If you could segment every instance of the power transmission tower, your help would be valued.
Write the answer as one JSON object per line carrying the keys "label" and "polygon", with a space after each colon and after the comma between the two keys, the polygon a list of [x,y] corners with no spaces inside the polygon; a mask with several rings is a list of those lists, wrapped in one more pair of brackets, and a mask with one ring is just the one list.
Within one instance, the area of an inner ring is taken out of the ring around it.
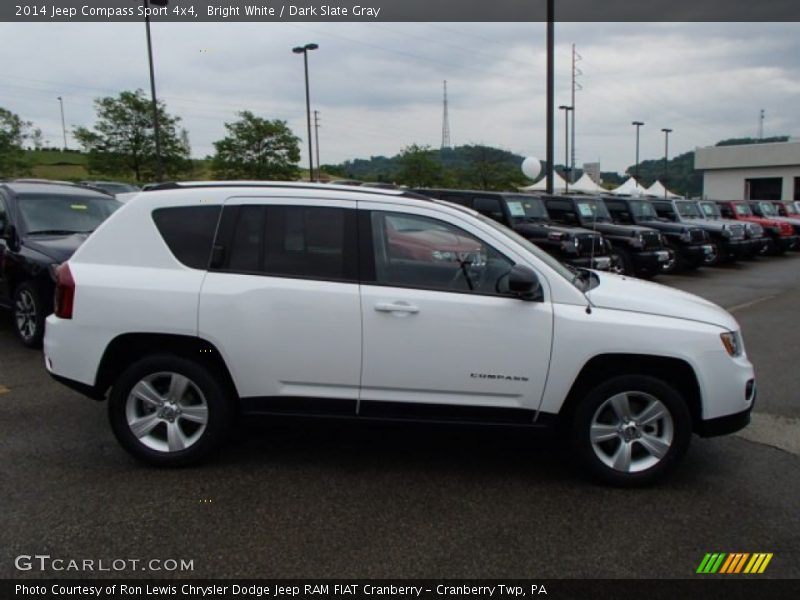
{"label": "power transmission tower", "polygon": [[759,118],[758,139],[763,141],[764,135],[764,128],[765,110],[761,108]]}
{"label": "power transmission tower", "polygon": [[584,88],[576,81],[576,77],[583,75],[582,71],[575,65],[578,61],[583,60],[581,55],[577,52],[574,42],[572,45],[572,75],[571,98],[571,104],[572,108],[571,115],[571,141],[570,174],[571,182],[574,183],[576,179],[576,145],[575,138],[576,91],[580,91]]}
{"label": "power transmission tower", "polygon": [[314,110],[314,122],[315,140],[316,152],[317,174],[317,182],[319,182],[321,173],[320,166],[319,139],[319,111]]}
{"label": "power transmission tower", "polygon": [[447,82],[445,79],[444,84],[443,109],[442,138],[441,147],[443,149],[452,147],[451,144],[449,120],[448,107],[447,86]]}

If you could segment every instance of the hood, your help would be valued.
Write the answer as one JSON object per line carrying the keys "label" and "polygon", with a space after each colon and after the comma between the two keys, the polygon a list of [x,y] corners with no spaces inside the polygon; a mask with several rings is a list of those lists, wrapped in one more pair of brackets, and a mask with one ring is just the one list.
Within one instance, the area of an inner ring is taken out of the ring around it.
{"label": "hood", "polygon": [[61,263],[69,259],[75,251],[87,238],[89,234],[79,233],[69,235],[42,235],[30,236],[25,239],[24,245],[29,248],[46,256],[56,262]]}
{"label": "hood", "polygon": [[[644,233],[653,231],[653,227],[626,224],[624,225],[606,222],[595,222],[594,227],[595,231],[605,234],[620,236],[631,236],[640,233]],[[587,229],[592,229],[592,226],[587,226]]]}
{"label": "hood", "polygon": [[736,221],[732,221],[719,219],[709,219],[689,218],[681,217],[681,223],[686,226],[695,226],[710,231],[720,231],[728,227],[726,224],[732,223],[730,222],[736,223]]}
{"label": "hood", "polygon": [[638,223],[643,226],[659,230],[660,231],[680,233],[691,230],[692,227],[690,223],[676,223],[671,221],[659,219],[643,219]]}
{"label": "hood", "polygon": [[524,236],[527,234],[539,234],[552,232],[568,234],[575,237],[593,235],[599,235],[599,232],[595,232],[582,228],[550,223],[540,222],[542,223],[522,223],[514,226],[514,231]]}
{"label": "hood", "polygon": [[587,297],[594,306],[603,308],[636,312],[701,322],[721,327],[726,330],[738,330],[739,326],[733,317],[722,308],[700,297],[673,288],[650,282],[605,272],[596,272],[599,279],[599,285],[586,293]]}

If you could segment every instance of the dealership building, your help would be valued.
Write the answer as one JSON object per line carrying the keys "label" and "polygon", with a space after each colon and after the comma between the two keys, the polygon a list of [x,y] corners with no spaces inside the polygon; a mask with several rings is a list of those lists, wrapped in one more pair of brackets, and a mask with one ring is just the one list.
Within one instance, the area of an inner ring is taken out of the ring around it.
{"label": "dealership building", "polygon": [[707,199],[724,200],[749,199],[758,200],[800,200],[800,141],[795,139],[785,142],[697,148],[695,152],[695,169],[704,172],[703,195]]}

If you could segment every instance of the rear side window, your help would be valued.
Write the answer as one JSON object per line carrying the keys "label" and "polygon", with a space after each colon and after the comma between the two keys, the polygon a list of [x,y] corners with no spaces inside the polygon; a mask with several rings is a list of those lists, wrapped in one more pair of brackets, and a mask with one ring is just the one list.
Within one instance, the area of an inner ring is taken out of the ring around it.
{"label": "rear side window", "polygon": [[355,211],[338,208],[299,206],[275,206],[242,205],[226,206],[216,247],[224,256],[216,267],[223,271],[287,277],[340,281],[356,281],[358,276],[356,218]]}
{"label": "rear side window", "polygon": [[188,267],[196,269],[208,269],[212,246],[221,208],[217,206],[192,206],[190,207],[173,207],[157,209],[153,213],[153,219],[160,234],[177,260]]}

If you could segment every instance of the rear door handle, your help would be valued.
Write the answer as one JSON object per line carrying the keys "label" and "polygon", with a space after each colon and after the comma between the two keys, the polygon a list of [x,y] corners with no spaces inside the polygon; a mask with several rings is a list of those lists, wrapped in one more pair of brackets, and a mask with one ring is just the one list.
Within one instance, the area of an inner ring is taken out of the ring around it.
{"label": "rear door handle", "polygon": [[402,303],[377,303],[374,308],[376,312],[397,313],[415,314],[419,313],[419,308],[413,305]]}

